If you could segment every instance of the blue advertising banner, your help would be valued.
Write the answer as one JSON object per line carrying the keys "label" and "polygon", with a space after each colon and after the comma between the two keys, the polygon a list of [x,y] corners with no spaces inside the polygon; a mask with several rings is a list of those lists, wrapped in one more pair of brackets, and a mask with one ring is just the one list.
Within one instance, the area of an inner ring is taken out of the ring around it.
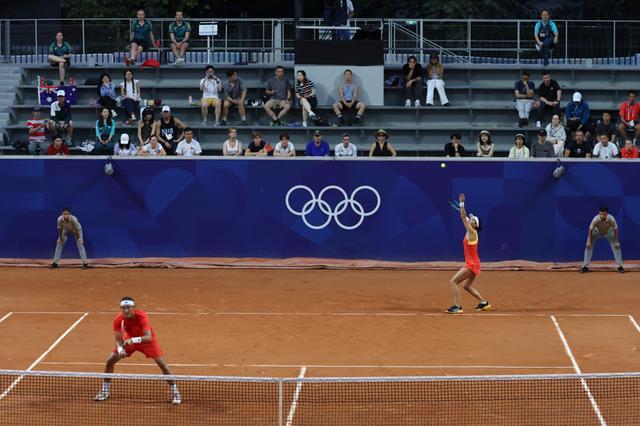
{"label": "blue advertising banner", "polygon": [[[480,257],[488,261],[519,259],[542,261],[581,261],[589,224],[601,205],[607,205],[619,224],[624,258],[640,259],[640,173],[637,162],[565,162],[566,172],[560,179],[553,178],[554,162],[520,161],[448,161],[444,169],[438,161],[386,160],[382,161],[243,159],[113,159],[114,175],[104,174],[105,159],[54,158],[9,158],[0,160],[0,215],[0,258],[47,258],[52,256],[57,235],[56,220],[62,208],[69,205],[82,224],[89,257],[255,257],[278,258],[296,257],[355,258],[412,261],[461,260],[464,230],[457,212],[447,204],[461,192],[466,193],[468,211],[480,216],[484,227],[480,235]],[[596,248],[594,259],[611,258],[610,247],[603,241]],[[75,248],[70,243],[64,253],[75,256]]]}

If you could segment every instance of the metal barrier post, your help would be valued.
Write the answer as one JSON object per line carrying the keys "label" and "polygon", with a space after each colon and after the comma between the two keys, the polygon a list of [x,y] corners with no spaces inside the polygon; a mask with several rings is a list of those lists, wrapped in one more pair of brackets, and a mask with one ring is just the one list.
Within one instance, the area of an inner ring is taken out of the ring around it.
{"label": "metal barrier post", "polygon": [[422,57],[424,48],[424,22],[421,18],[418,22],[419,22],[419,36],[420,38],[419,43],[419,47],[420,57]]}
{"label": "metal barrier post", "polygon": [[565,64],[568,60],[568,32],[569,20],[565,21]]}
{"label": "metal barrier post", "polygon": [[517,22],[517,51],[516,49],[517,55],[517,63],[520,64],[520,60],[521,42],[521,23],[519,19]]}
{"label": "metal barrier post", "polygon": [[283,426],[283,383],[281,379],[279,379],[278,382],[278,424],[279,426]]}
{"label": "metal barrier post", "polygon": [[34,43],[34,55],[36,58],[36,62],[38,58],[38,21],[36,18],[34,21],[34,34],[35,38]]}
{"label": "metal barrier post", "polygon": [[82,32],[82,52],[84,56],[86,54],[85,37],[85,19],[83,18],[81,22]]}
{"label": "metal barrier post", "polygon": [[468,62],[471,63],[471,51],[472,47],[471,42],[471,20],[467,20],[467,40],[468,58]]}
{"label": "metal barrier post", "polygon": [[11,23],[10,19],[5,21],[5,25],[4,32],[5,30],[4,39],[5,46],[4,50],[5,60],[6,62],[10,62],[11,57],[10,46],[10,38],[11,34],[10,31]]}
{"label": "metal barrier post", "polygon": [[616,21],[613,21],[613,58],[615,61],[616,57]]}

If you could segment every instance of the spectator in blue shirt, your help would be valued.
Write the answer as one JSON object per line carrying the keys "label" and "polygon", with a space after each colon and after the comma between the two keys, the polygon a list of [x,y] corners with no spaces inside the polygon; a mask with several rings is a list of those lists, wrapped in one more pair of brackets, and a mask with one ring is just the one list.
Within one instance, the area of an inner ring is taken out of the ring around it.
{"label": "spectator in blue shirt", "polygon": [[547,66],[549,62],[550,50],[554,48],[554,45],[558,43],[558,30],[554,21],[550,20],[550,11],[544,8],[541,12],[541,20],[536,23],[534,30],[534,35],[536,43],[536,49],[542,52],[543,58],[543,65]]}
{"label": "spectator in blue shirt", "polygon": [[117,97],[114,84],[109,74],[105,72],[103,72],[100,77],[99,83],[97,89],[97,94],[99,98],[98,103],[103,106],[110,109],[113,117],[117,115],[115,111],[117,104]]}
{"label": "spectator in blue shirt", "polygon": [[585,135],[585,139],[589,141],[590,134],[593,133],[593,127],[591,123],[590,116],[589,106],[587,102],[582,100],[582,96],[579,92],[575,92],[572,97],[572,101],[567,104],[565,111],[566,125],[570,132],[573,133],[577,130],[582,130]]}
{"label": "spectator in blue shirt", "polygon": [[319,129],[314,132],[313,138],[306,146],[306,156],[322,157],[330,155],[330,146],[326,141],[322,139],[322,134]]}
{"label": "spectator in blue shirt", "polygon": [[516,99],[514,100],[514,104],[519,116],[519,127],[521,128],[529,124],[528,122],[530,113],[533,106],[533,98],[535,87],[534,83],[529,80],[529,71],[523,70],[521,75],[521,79],[516,82],[514,86]]}

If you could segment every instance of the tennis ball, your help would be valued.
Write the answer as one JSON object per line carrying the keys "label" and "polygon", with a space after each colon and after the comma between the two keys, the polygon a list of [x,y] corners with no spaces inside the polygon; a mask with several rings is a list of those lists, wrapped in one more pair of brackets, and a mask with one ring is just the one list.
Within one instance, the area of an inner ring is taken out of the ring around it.
{"label": "tennis ball", "polygon": [[444,169],[445,167],[446,169],[446,164],[444,163],[442,163],[441,162],[440,167]]}

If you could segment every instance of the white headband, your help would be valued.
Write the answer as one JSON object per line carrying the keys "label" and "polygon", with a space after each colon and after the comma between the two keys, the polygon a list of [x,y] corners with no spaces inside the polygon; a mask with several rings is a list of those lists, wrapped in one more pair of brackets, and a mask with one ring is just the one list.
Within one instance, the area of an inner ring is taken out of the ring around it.
{"label": "white headband", "polygon": [[478,217],[476,216],[474,216],[475,222],[476,220],[477,228],[481,227],[480,226],[480,222]]}
{"label": "white headband", "polygon": [[124,300],[120,302],[120,307],[130,306],[133,307],[135,306],[135,304],[133,300]]}

